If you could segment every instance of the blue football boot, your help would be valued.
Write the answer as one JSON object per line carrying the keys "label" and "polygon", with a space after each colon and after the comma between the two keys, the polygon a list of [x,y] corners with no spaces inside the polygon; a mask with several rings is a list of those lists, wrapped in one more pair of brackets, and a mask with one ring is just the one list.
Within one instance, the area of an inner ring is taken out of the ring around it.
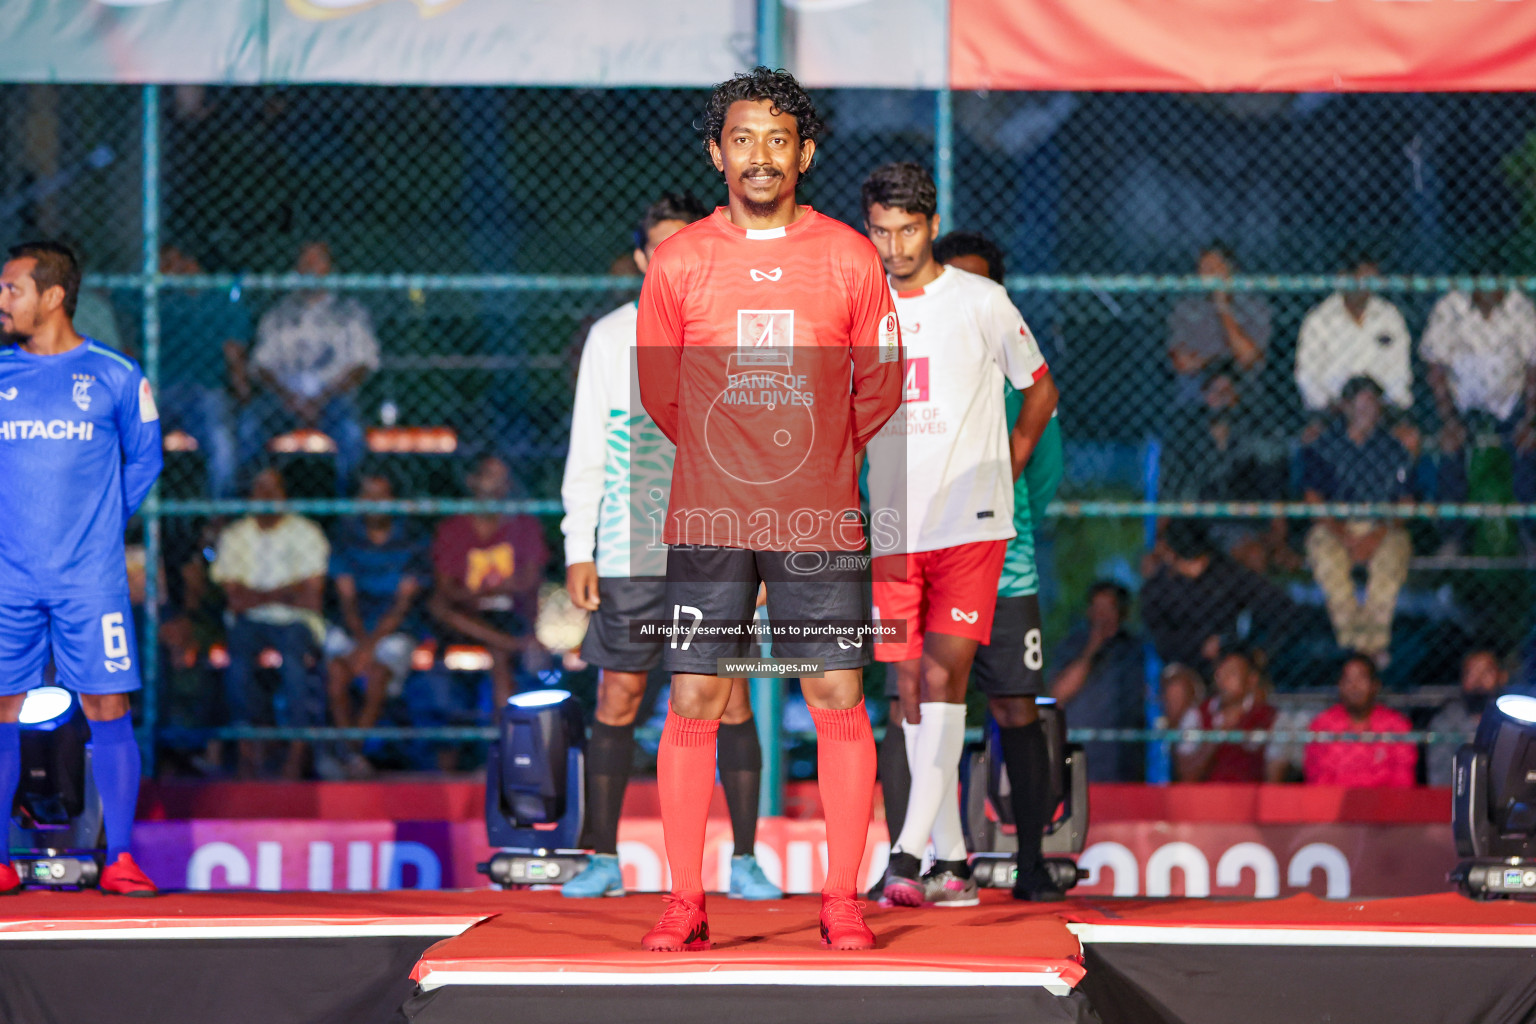
{"label": "blue football boot", "polygon": [[594,854],[589,859],[585,867],[561,887],[562,895],[572,898],[620,897],[625,895],[620,864],[616,855]]}
{"label": "blue football boot", "polygon": [[757,901],[781,899],[784,895],[782,890],[769,881],[755,857],[750,855],[732,856],[729,898]]}

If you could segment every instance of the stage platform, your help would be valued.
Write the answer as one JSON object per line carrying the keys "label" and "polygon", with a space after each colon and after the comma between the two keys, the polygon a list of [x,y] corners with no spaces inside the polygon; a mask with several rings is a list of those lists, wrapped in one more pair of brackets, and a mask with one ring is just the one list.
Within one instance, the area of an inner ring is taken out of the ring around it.
{"label": "stage platform", "polygon": [[662,908],[659,895],[572,902],[552,892],[172,893],[153,899],[109,898],[96,893],[34,893],[0,899],[0,1020],[42,1024],[57,1021],[385,1024],[497,1020],[681,1024],[693,1022],[940,1022],[1097,1021],[1103,1024],[1353,1021],[1515,1022],[1536,1020],[1536,905],[1508,902],[1478,903],[1450,894],[1387,900],[1078,899],[1051,905],[1019,905],[1000,892],[984,893],[982,906],[960,910],[867,908],[880,945],[869,953],[829,953],[819,944],[814,896],[754,905],[712,898],[709,915],[717,948],[707,954],[642,954],[637,942]]}

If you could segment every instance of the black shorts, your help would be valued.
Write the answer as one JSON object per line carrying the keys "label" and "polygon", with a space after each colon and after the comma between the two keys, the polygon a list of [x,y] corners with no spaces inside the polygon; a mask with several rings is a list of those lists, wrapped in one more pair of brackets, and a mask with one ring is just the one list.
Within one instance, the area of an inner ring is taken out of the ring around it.
{"label": "black shorts", "polygon": [[1044,663],[1038,595],[998,597],[993,622],[990,643],[979,647],[973,662],[971,678],[978,692],[991,697],[1020,696],[1039,696],[1044,694]]}
{"label": "black shorts", "polygon": [[644,639],[633,635],[630,623],[641,620],[660,621],[666,617],[666,581],[660,577],[600,577],[598,581],[599,607],[589,618],[587,632],[580,648],[581,659],[601,669],[623,672],[647,672],[660,664],[664,642],[662,638]]}
{"label": "black shorts", "polygon": [[869,663],[873,640],[864,634],[852,639],[823,636],[795,639],[779,631],[802,623],[870,625],[870,580],[867,556],[857,552],[785,552],[698,546],[676,546],[669,548],[665,619],[680,630],[665,643],[663,665],[668,672],[716,675],[718,659],[755,656],[757,647],[750,635],[718,636],[718,629],[752,622],[760,582],[766,584],[768,620],[775,631],[770,653],[774,659],[819,660],[826,669],[860,668]]}

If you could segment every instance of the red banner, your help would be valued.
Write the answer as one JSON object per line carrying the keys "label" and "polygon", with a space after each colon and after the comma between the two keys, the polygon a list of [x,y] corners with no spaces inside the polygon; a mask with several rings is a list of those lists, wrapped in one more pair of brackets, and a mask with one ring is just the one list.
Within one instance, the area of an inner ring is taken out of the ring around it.
{"label": "red banner", "polygon": [[1231,91],[1427,91],[1524,90],[1536,88],[1536,0],[951,0],[950,79],[956,89]]}

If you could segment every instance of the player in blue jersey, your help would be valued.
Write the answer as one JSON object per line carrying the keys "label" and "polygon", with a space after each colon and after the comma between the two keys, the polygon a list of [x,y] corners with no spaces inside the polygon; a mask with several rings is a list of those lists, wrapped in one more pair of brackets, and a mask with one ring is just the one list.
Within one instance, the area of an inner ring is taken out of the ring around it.
{"label": "player in blue jersey", "polygon": [[[76,692],[90,724],[94,780],[102,797],[107,859],[99,884],[104,893],[153,896],[157,890],[129,854],[141,767],[131,723],[129,693],[141,687],[124,552],[125,523],[150,490],[163,465],[158,414],[148,383],[135,361],[76,332],[71,323],[82,279],[78,260],[66,246],[39,241],[12,248],[0,272],[0,330],[11,344],[0,349],[0,554],[0,808],[11,809],[20,771],[19,716],[26,691],[38,686],[51,655],[58,683]],[[7,860],[0,860],[0,892],[18,892],[21,880]]]}

